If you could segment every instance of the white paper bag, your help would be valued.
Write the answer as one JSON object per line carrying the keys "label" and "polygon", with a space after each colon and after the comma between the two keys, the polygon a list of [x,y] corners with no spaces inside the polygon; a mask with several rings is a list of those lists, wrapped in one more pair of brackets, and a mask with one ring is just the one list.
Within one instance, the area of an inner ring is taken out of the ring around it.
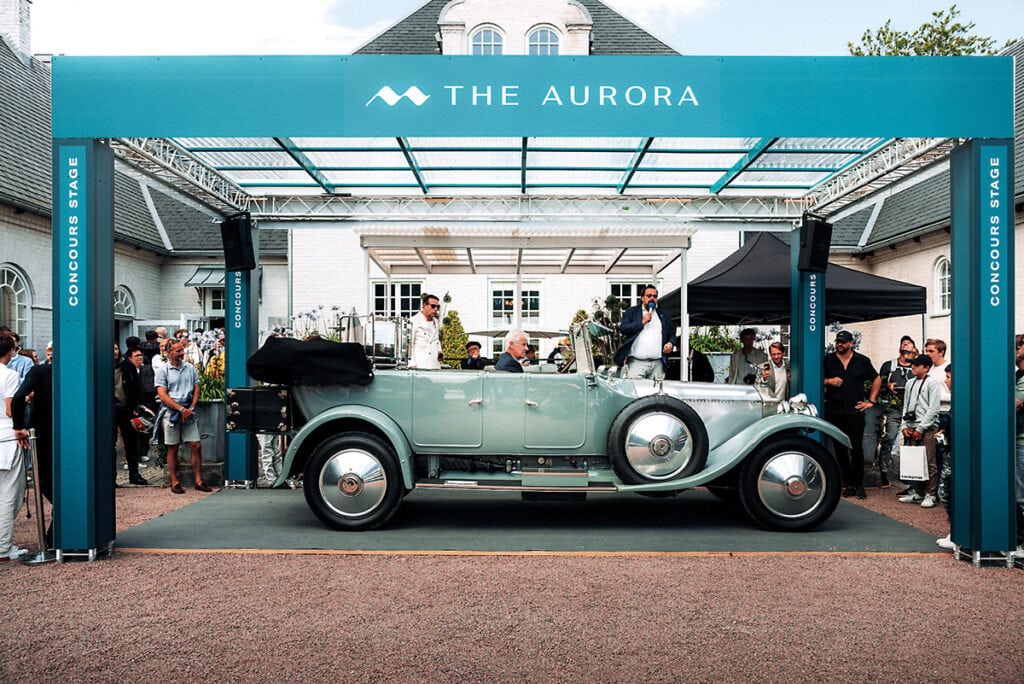
{"label": "white paper bag", "polygon": [[924,446],[915,446],[903,445],[900,449],[900,480],[905,481],[924,481],[928,480],[928,468],[926,451]]}

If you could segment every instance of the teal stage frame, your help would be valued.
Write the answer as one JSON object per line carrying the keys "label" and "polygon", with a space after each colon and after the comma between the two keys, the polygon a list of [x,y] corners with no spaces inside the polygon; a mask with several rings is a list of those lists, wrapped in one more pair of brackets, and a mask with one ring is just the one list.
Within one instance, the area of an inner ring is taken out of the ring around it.
{"label": "teal stage frame", "polygon": [[[1009,57],[872,58],[868,57],[500,57],[384,56],[91,57],[55,56],[52,61],[52,123],[54,171],[54,260],[56,540],[65,554],[108,549],[114,539],[109,381],[111,376],[113,252],[112,201],[113,156],[102,140],[115,137],[262,137],[460,136],[899,137],[972,138],[953,155],[953,319],[958,374],[953,386],[957,488],[953,540],[969,548],[988,551],[1009,550],[1012,530],[1012,452],[1009,374],[981,370],[1007,367],[1012,357],[1013,121],[1013,60]],[[238,378],[239,349],[253,350],[254,286],[249,280],[239,293],[244,333],[228,334],[229,382]],[[805,322],[796,331],[804,381],[813,380],[823,338]],[[80,168],[79,205],[70,207],[71,159]],[[795,273],[794,299],[809,296],[810,274]],[[998,208],[991,207],[993,158],[1002,174]],[[229,455],[228,477],[246,479],[253,474]],[[998,258],[992,256],[990,228],[995,218],[1002,230]],[[991,306],[991,275],[1001,275],[999,306]],[[75,305],[69,299],[71,284],[77,285]],[[229,454],[245,448],[229,444]]]}

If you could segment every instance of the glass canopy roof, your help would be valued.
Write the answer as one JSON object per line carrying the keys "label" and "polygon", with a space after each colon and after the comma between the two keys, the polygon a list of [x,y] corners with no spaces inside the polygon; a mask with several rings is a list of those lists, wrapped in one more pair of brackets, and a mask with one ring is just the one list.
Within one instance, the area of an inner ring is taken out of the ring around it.
{"label": "glass canopy roof", "polygon": [[865,159],[889,142],[882,138],[677,138],[662,137],[566,138],[535,137],[437,138],[176,138],[173,143],[251,196],[476,196],[509,195],[548,196],[565,195],[679,197],[726,196],[761,196],[798,198]]}

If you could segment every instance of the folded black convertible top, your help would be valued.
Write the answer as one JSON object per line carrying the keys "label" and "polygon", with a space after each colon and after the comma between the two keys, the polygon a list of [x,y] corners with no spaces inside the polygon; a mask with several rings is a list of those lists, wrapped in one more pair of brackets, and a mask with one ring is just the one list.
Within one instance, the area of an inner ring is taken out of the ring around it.
{"label": "folded black convertible top", "polygon": [[373,371],[362,345],[355,343],[339,343],[317,338],[305,341],[290,338],[272,337],[246,361],[248,374],[255,380],[273,384],[368,385],[373,379]]}

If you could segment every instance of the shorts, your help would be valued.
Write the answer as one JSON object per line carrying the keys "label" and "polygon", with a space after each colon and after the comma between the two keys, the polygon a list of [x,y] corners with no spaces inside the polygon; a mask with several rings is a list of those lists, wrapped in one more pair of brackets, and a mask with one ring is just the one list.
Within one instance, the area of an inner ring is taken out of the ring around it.
{"label": "shorts", "polygon": [[169,411],[164,413],[162,420],[162,424],[164,439],[164,444],[170,446],[177,445],[183,442],[200,442],[200,434],[197,416],[194,414],[187,422],[183,423],[179,421],[172,425],[170,421],[172,413]]}

